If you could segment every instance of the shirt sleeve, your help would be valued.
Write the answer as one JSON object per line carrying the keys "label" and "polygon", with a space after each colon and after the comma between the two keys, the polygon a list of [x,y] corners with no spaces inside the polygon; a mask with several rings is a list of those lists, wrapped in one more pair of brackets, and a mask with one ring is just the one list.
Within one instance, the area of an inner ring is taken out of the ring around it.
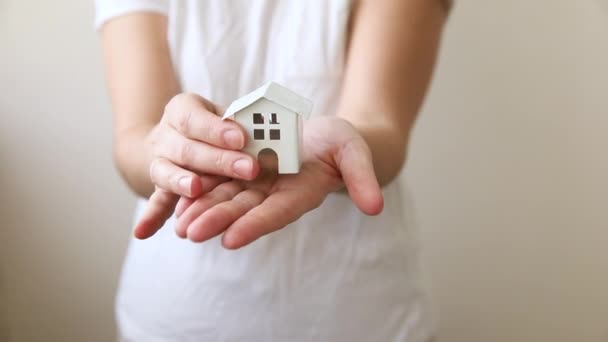
{"label": "shirt sleeve", "polygon": [[169,11],[169,0],[95,0],[95,29],[97,30],[103,26],[108,20],[127,14],[135,12],[155,12],[167,15]]}

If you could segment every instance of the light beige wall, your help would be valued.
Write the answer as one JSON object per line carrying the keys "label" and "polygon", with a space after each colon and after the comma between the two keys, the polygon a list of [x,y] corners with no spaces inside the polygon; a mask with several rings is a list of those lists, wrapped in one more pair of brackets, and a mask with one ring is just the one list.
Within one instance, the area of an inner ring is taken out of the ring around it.
{"label": "light beige wall", "polygon": [[[608,5],[602,0],[580,0],[461,0],[451,19],[435,83],[417,128],[407,177],[417,198],[426,258],[441,319],[443,341],[603,342],[608,340],[608,270],[607,232],[608,158],[604,148],[608,145],[608,103],[606,96],[608,76]],[[0,316],[0,341],[107,341],[113,338],[112,298],[126,242],[133,201],[111,167],[109,110],[102,82],[97,42],[91,28],[92,3],[78,0],[38,1],[0,0]]]}
{"label": "light beige wall", "polygon": [[0,3],[0,190],[0,278],[2,295],[0,313],[4,315],[11,342],[48,341],[112,341],[114,334],[112,304],[117,276],[127,239],[132,199],[122,186],[112,167],[110,150],[111,138],[109,110],[103,86],[96,39],[92,29],[92,2],[79,0],[67,1],[36,1],[4,0]]}
{"label": "light beige wall", "polygon": [[608,166],[608,3],[599,0],[505,1],[489,0],[471,1],[461,0],[450,23],[436,80],[416,133],[409,177],[418,200],[427,260],[431,270],[437,303],[442,312],[443,340],[461,342],[479,341],[510,342],[518,341],[601,342],[608,340]]}

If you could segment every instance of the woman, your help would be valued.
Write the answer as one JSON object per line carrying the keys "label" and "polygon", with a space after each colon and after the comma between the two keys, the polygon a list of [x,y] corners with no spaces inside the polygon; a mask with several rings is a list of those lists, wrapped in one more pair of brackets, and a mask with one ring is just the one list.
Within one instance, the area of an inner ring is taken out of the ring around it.
{"label": "woman", "polygon": [[[123,271],[117,301],[117,316],[122,341],[429,341],[433,335],[423,290],[419,283],[416,248],[408,200],[402,197],[398,177],[405,160],[410,133],[430,80],[448,4],[439,0],[314,0],[308,1],[248,0],[97,0],[97,26],[101,32],[108,84],[114,112],[115,162],[128,185],[139,197],[136,224]],[[277,175],[240,150],[247,144],[247,135],[235,122],[220,120],[224,109],[234,100],[269,81],[275,81],[314,101],[313,117],[305,122],[303,139],[304,161],[298,175]]]}

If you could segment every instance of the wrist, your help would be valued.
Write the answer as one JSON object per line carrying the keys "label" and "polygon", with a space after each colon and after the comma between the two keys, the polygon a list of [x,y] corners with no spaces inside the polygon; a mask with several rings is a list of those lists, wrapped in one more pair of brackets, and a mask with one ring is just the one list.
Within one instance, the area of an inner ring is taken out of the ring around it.
{"label": "wrist", "polygon": [[121,176],[133,192],[142,197],[147,197],[152,194],[154,187],[150,179],[149,172],[149,168],[153,158],[153,150],[158,134],[158,125],[144,127],[136,127],[119,131],[115,137],[114,150],[114,158],[115,164]]}
{"label": "wrist", "polygon": [[346,119],[366,142],[372,154],[373,163],[377,178],[379,182],[382,186],[386,185],[393,181],[400,173],[406,163],[409,140],[409,130],[402,130],[396,125],[389,122],[366,120],[352,120]]}

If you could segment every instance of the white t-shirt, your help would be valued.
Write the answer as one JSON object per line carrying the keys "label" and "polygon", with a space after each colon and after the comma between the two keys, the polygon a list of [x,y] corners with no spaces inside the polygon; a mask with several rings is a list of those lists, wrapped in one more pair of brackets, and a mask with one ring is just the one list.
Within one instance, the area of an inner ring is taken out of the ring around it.
{"label": "white t-shirt", "polygon": [[[424,288],[419,281],[417,243],[409,197],[403,195],[400,180],[384,188],[385,208],[381,215],[372,218],[362,214],[345,194],[330,194],[321,207],[305,215],[295,223],[236,251],[222,249],[219,238],[198,244],[176,238],[172,218],[152,239],[131,241],[121,277],[116,306],[117,318],[121,339],[127,341],[390,341],[427,342],[433,334]],[[108,19],[134,11],[154,11],[169,15],[169,35],[172,57],[183,91],[198,93],[225,107],[235,99],[273,79],[314,101],[313,115],[334,115],[344,70],[344,49],[352,0],[255,0],[97,0],[97,27],[103,25]],[[135,217],[136,221],[146,203],[141,199]]]}

